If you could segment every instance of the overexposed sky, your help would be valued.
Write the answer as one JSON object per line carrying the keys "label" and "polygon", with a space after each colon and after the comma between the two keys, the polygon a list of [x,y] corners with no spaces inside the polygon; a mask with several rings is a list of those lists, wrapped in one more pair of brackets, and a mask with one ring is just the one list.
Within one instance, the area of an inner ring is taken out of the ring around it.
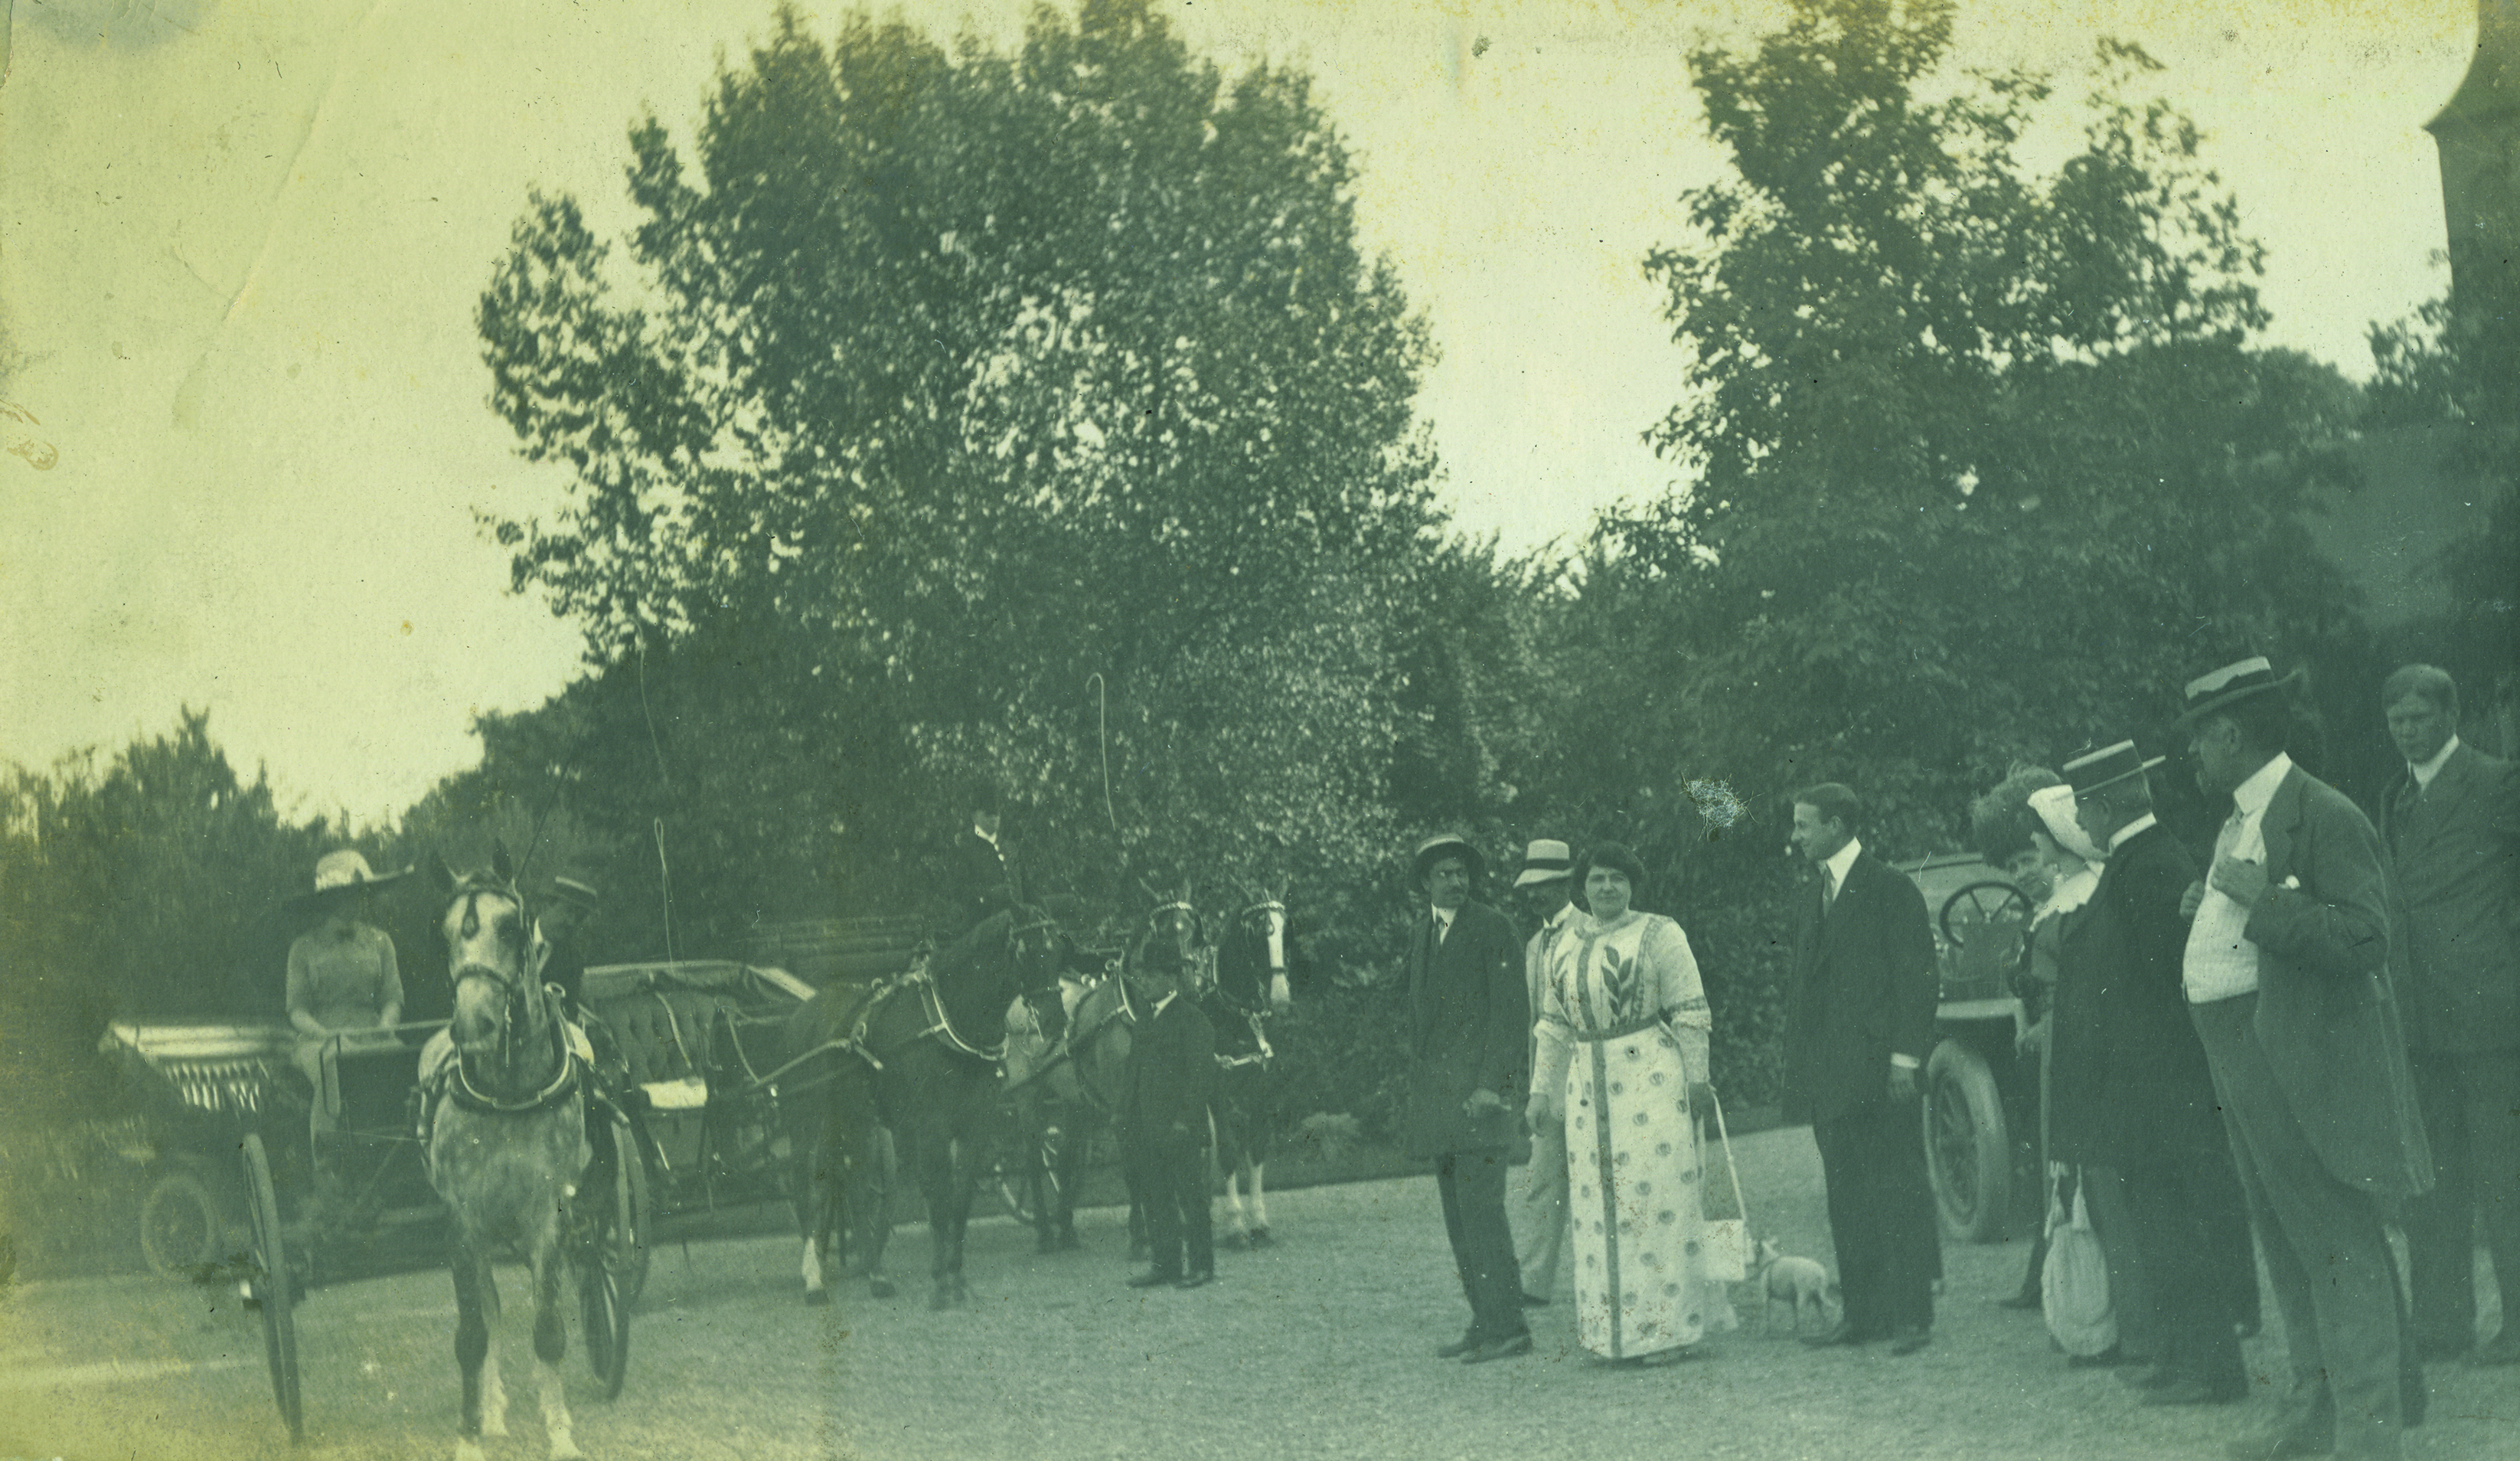
{"label": "overexposed sky", "polygon": [[[534,600],[508,595],[506,556],[479,536],[473,511],[548,512],[560,483],[518,463],[486,396],[471,311],[531,185],[577,194],[599,225],[620,226],[624,131],[645,106],[685,128],[719,62],[768,30],[771,0],[16,0],[0,112],[0,297],[12,350],[2,433],[0,534],[0,757],[39,766],[69,748],[162,731],[191,703],[243,764],[265,763],[294,811],[387,816],[475,755],[469,716],[536,704],[575,669],[579,638]],[[1192,44],[1233,69],[1260,57],[1303,63],[1360,160],[1360,213],[1370,246],[1392,254],[1444,353],[1419,401],[1445,461],[1458,524],[1522,548],[1580,533],[1595,508],[1670,482],[1639,437],[1676,400],[1679,359],[1639,261],[1653,244],[1681,241],[1676,195],[1720,173],[1683,65],[1693,36],[1748,37],[1783,17],[1782,5],[1173,0],[1165,7]],[[2269,255],[2272,339],[2363,374],[2362,332],[2442,288],[2440,193],[2425,121],[2455,87],[2474,38],[2474,0],[1974,1],[1961,12],[1960,62],[2079,68],[2101,32],[2137,40],[2167,66],[2155,88],[2193,114]],[[1004,44],[1018,36],[1023,0],[898,6],[939,33],[968,24]],[[827,33],[845,5],[798,5]]]}

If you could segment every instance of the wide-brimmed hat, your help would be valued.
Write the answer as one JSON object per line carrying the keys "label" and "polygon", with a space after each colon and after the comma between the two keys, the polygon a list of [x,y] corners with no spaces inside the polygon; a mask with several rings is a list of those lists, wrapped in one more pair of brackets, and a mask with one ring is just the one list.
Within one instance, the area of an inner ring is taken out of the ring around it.
{"label": "wide-brimmed hat", "polygon": [[559,875],[553,879],[552,893],[555,900],[570,904],[590,913],[595,912],[600,905],[600,896],[597,890],[588,882],[566,875]]}
{"label": "wide-brimmed hat", "polygon": [[312,890],[293,901],[309,904],[364,890],[388,886],[410,875],[410,868],[381,875],[374,872],[362,854],[354,849],[339,849],[323,855],[315,866]]}
{"label": "wide-brimmed hat", "polygon": [[2303,679],[2303,672],[2297,668],[2288,676],[2276,677],[2267,657],[2253,657],[2224,666],[2188,682],[2182,691],[2183,707],[2177,723],[2182,730],[2191,729],[2200,719],[2233,704],[2267,693],[2287,693]]}
{"label": "wide-brimmed hat", "polygon": [[2056,784],[2029,793],[2026,805],[2038,818],[2050,838],[2063,847],[2088,863],[2099,863],[2106,856],[2078,822],[2078,797],[2070,785]]}
{"label": "wide-brimmed hat", "polygon": [[1545,840],[1532,841],[1527,847],[1521,867],[1513,886],[1518,889],[1535,885],[1569,879],[1572,874],[1572,859],[1570,846],[1562,841]]}
{"label": "wide-brimmed hat", "polygon": [[1457,852],[1466,858],[1474,881],[1485,874],[1484,858],[1475,845],[1462,836],[1449,833],[1432,836],[1419,845],[1413,857],[1411,879],[1413,885],[1424,885],[1431,863],[1441,855]]}
{"label": "wide-brimmed hat", "polygon": [[2140,774],[2165,762],[2165,756],[2143,757],[2130,739],[2102,749],[2088,752],[2065,763],[2061,770],[2067,785],[2077,798],[2099,789]]}

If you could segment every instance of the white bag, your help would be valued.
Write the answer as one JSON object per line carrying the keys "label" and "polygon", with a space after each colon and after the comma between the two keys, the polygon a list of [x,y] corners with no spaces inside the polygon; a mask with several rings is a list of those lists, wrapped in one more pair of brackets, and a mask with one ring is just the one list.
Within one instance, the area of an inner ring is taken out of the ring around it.
{"label": "white bag", "polygon": [[2051,1334],[2069,1355],[2087,1357],[2103,1353],[2117,1344],[2118,1337],[2108,1286],[2107,1266],[2099,1236],[2090,1223],[2082,1177],[2078,1174],[2070,1218],[2061,1204],[2051,1200],[2048,1223],[2048,1248],[2042,1275],[2043,1309]]}
{"label": "white bag", "polygon": [[1745,1281],[1750,1271],[1752,1243],[1746,1219],[1746,1210],[1719,1101],[1712,1102],[1716,1127],[1733,1194],[1735,1217],[1702,1219],[1700,1239],[1704,1259],[1704,1276],[1711,1281],[1731,1283]]}

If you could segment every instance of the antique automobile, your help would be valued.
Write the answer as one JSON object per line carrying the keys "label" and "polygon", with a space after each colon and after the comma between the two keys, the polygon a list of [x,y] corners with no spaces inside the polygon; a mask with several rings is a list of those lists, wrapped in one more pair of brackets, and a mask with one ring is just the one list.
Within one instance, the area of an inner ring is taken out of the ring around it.
{"label": "antique automobile", "polygon": [[1936,1043],[1924,1070],[1923,1126],[1931,1180],[1946,1234],[1962,1241],[1998,1242],[2025,1221],[2035,1223],[2040,1164],[2038,1066],[2035,1058],[2015,1056],[2015,1042],[2026,1025],[2023,1005],[2012,986],[2032,910],[2030,902],[2002,872],[1970,853],[1948,853],[1901,865],[1923,893],[1936,939],[1939,984]]}

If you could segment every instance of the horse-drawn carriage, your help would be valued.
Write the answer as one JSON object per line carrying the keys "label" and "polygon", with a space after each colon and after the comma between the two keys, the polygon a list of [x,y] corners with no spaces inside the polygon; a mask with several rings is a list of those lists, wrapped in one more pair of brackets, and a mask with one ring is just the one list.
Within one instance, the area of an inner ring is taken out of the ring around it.
{"label": "horse-drawn carriage", "polygon": [[[310,1131],[303,1083],[291,1069],[297,1033],[285,1025],[112,1026],[104,1039],[147,1110],[160,1171],[142,1207],[142,1241],[154,1266],[180,1267],[192,1278],[238,1280],[260,1316],[275,1402],[293,1438],[303,1435],[303,1410],[298,1356],[299,1306],[331,1283],[442,1250],[448,1210],[430,1183],[424,1138],[414,1123],[421,1049],[444,1021],[332,1037],[319,1051],[317,1098],[337,1114],[326,1127]],[[569,1208],[562,1242],[577,1273],[589,1360],[608,1395],[617,1394],[626,1371],[629,1305],[620,1291],[622,1277],[644,1261],[645,1228],[631,1217],[641,1168],[624,1115],[599,1101],[597,1162]]]}

